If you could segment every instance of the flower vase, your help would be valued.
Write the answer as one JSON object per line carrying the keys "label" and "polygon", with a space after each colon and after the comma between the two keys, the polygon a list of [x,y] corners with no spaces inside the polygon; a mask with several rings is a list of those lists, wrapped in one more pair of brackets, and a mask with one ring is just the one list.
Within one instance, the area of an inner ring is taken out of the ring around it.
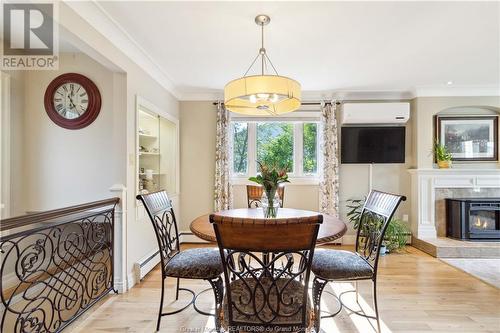
{"label": "flower vase", "polygon": [[263,196],[261,200],[262,207],[265,219],[266,218],[276,218],[277,216],[279,205],[279,197],[277,193],[277,188],[272,188],[274,189],[266,190],[264,191]]}

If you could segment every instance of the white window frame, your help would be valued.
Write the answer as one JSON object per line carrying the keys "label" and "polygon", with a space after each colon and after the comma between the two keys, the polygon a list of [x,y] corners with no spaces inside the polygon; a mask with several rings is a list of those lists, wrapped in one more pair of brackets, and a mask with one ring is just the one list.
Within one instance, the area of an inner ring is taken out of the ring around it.
{"label": "white window frame", "polygon": [[[294,169],[292,173],[289,173],[289,178],[292,185],[315,185],[319,184],[322,160],[320,154],[321,126],[319,119],[319,112],[294,112],[293,116],[263,117],[253,117],[231,114],[230,122],[247,122],[248,148],[247,155],[248,159],[247,164],[247,174],[234,173],[233,156],[232,147],[233,149],[233,136],[232,131],[230,140],[231,148],[230,165],[231,181],[233,185],[241,185],[250,184],[249,177],[255,175],[257,154],[256,139],[257,123],[262,122],[281,122],[292,123],[294,127],[294,136],[293,157]],[[316,149],[317,153],[317,172],[314,174],[308,174],[303,172],[303,123],[317,123],[317,145]]]}

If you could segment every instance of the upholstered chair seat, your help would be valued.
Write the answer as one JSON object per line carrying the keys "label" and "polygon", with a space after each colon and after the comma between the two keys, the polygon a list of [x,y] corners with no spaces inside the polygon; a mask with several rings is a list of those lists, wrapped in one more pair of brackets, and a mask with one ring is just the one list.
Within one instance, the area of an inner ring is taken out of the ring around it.
{"label": "upholstered chair seat", "polygon": [[330,250],[322,249],[316,251],[313,258],[311,269],[315,276],[328,280],[339,280],[362,279],[368,279],[372,277],[374,273],[373,269],[365,259],[358,255],[352,252],[341,250]]}
{"label": "upholstered chair seat", "polygon": [[[276,280],[263,277],[260,281],[262,288],[256,285],[256,280],[252,278],[237,280],[231,282],[231,297],[234,303],[232,307],[232,311],[235,322],[242,322],[254,324],[260,324],[263,322],[271,322],[275,325],[295,324],[299,326],[301,322],[303,294],[305,286],[297,280],[281,279]],[[311,305],[308,297],[306,308],[306,316],[308,319],[311,315]],[[223,305],[224,313],[228,314],[228,301],[226,295]],[[229,325],[227,316],[225,316],[221,325],[227,329]],[[274,314],[284,308],[286,309],[280,317]],[[251,300],[255,291],[255,304]],[[282,293],[281,300],[277,292],[278,290]],[[263,309],[256,314],[255,308]],[[264,292],[264,290],[269,292],[268,299]],[[274,282],[275,287],[271,286]]]}
{"label": "upholstered chair seat", "polygon": [[222,274],[223,270],[219,250],[216,248],[195,248],[182,251],[178,253],[171,259],[167,262],[165,269],[166,275],[170,277],[194,279],[211,279],[216,278]]}
{"label": "upholstered chair seat", "polygon": [[310,269],[319,227],[323,219],[322,215],[298,218],[280,219],[229,218],[223,215],[211,214],[210,219],[215,231],[222,261],[225,284],[225,294],[222,301],[221,326],[228,332],[271,332],[275,333],[308,332],[313,323],[312,306],[308,292]]}
{"label": "upholstered chair seat", "polygon": [[[162,276],[160,301],[156,329],[159,332],[162,316],[174,315],[186,309],[192,304],[196,311],[204,315],[213,315],[202,311],[197,308],[195,302],[197,297],[194,291],[186,288],[180,288],[180,279],[203,279],[210,283],[214,293],[215,305],[215,324],[218,332],[220,328],[220,323],[219,319],[222,307],[223,291],[223,281],[220,275],[222,274],[223,268],[219,251],[215,248],[197,248],[180,251],[180,246],[177,222],[172,204],[166,192],[162,191],[138,195],[136,198],[142,202],[152,224],[157,240],[161,262]],[[172,277],[177,279],[175,294],[175,299],[179,299],[179,291],[184,291],[190,293],[192,297],[191,301],[183,307],[169,312],[163,312],[163,307],[165,288],[165,281],[167,277]]]}
{"label": "upholstered chair seat", "polygon": [[[320,318],[327,318],[321,316],[321,296],[324,288],[328,282],[340,282],[345,281],[354,282],[356,302],[358,301],[358,281],[367,280],[372,280],[373,286],[374,316],[366,314],[363,310],[357,311],[351,309],[343,303],[341,297],[344,292],[338,297],[341,305],[355,314],[371,319],[375,319],[377,323],[377,332],[381,332],[377,298],[377,275],[378,261],[386,230],[399,204],[407,198],[403,196],[374,190],[371,190],[359,215],[355,246],[355,253],[341,250],[317,250],[312,261],[311,270],[315,276],[313,283],[314,326],[315,332],[320,332]],[[337,314],[330,314],[329,317],[335,316]]]}

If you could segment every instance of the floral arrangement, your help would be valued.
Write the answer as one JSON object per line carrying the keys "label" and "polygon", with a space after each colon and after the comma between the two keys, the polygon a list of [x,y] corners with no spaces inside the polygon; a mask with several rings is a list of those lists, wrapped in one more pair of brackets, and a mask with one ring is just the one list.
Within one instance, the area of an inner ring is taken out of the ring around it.
{"label": "floral arrangement", "polygon": [[276,213],[277,209],[275,206],[274,200],[278,186],[283,183],[289,182],[287,173],[285,168],[279,169],[275,166],[269,166],[257,161],[259,169],[259,174],[254,177],[250,177],[249,180],[254,182],[263,186],[267,197],[267,206],[269,210],[266,217],[276,217]]}

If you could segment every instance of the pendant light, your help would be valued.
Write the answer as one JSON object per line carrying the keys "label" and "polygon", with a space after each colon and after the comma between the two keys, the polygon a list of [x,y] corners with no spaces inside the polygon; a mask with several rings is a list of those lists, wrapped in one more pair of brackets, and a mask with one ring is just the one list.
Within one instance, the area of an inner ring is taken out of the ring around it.
{"label": "pendant light", "polygon": [[[224,89],[224,102],[226,109],[236,113],[251,115],[279,115],[297,110],[301,104],[301,88],[300,83],[290,78],[278,75],[277,71],[267,55],[264,45],[264,26],[270,23],[270,17],[266,15],[258,15],[255,19],[256,24],[261,27],[261,47],[256,57],[248,69],[242,77],[227,83]],[[247,76],[248,73],[260,57],[261,74]],[[272,75],[264,73],[269,63],[274,73]]]}

